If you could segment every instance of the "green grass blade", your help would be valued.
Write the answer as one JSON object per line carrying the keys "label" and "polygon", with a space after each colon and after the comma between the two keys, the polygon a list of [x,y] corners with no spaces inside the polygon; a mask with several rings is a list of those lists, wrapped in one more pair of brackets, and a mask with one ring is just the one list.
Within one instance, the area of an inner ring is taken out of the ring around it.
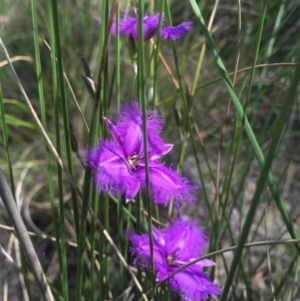
{"label": "green grass blade", "polygon": [[[250,77],[248,85],[248,89],[246,94],[246,98],[244,106],[244,111],[246,111],[247,106],[250,99],[254,77],[256,69],[255,67],[257,62],[259,52],[264,25],[266,15],[267,7],[267,1],[264,1],[264,5],[260,20],[258,33],[256,45],[250,73]],[[216,236],[215,245],[211,247],[214,249],[219,245],[220,234],[223,228],[223,223],[218,220],[217,218],[215,227],[216,231]],[[237,142],[237,145],[234,158],[233,159],[233,163],[230,175],[230,180],[232,178],[233,170],[235,166],[235,163],[237,159],[237,152],[239,149],[242,137],[242,132],[240,132],[239,138]],[[223,211],[227,208],[227,202],[228,198],[226,198],[225,203],[223,207]],[[235,129],[237,126],[237,119],[235,122]],[[223,219],[224,214],[224,211],[223,213],[220,218]],[[230,181],[227,185],[229,189]],[[241,184],[239,185],[242,185],[242,181]]]}
{"label": "green grass blade", "polygon": [[[102,61],[106,54],[105,51],[105,38],[107,29],[108,17],[108,1],[102,1],[102,19],[99,35],[100,33],[99,51],[101,55],[99,57],[99,66],[100,66],[98,75],[97,90],[93,106],[94,106],[90,129],[89,141],[88,142],[90,146],[93,146],[99,138],[99,135],[103,135],[103,121],[101,117],[108,114],[108,106],[107,99],[102,97],[104,92],[106,96],[109,94],[107,84],[106,86],[104,81],[107,81],[107,72],[101,69],[102,67]],[[76,300],[81,301],[84,289],[84,278],[86,277],[84,273],[84,261],[85,245],[87,218],[88,206],[90,198],[90,188],[92,181],[92,170],[86,165],[83,186],[83,197],[79,235],[77,266],[76,293]],[[106,293],[108,289],[108,283],[104,283],[104,277],[108,272],[106,268],[107,262],[107,256],[102,263],[100,273],[100,295],[102,300],[106,299]],[[92,204],[95,204],[94,208],[96,208],[95,202],[100,202],[99,213],[101,213],[103,207],[104,199],[101,195],[100,199],[97,194],[93,192],[92,197]],[[100,250],[99,255],[101,259],[103,256],[103,251],[105,250],[107,243],[102,234],[100,234]],[[106,225],[107,221],[102,223]],[[94,187],[93,190],[97,188]]]}
{"label": "green grass blade", "polygon": [[[144,15],[144,1],[140,0],[138,7],[138,17],[139,21],[138,26],[138,71],[137,75],[138,79],[138,97],[142,107],[143,121],[143,132],[144,152],[144,156],[146,179],[146,188],[145,186],[147,208],[148,214],[148,230],[150,246],[150,269],[154,270],[153,242],[152,227],[152,201],[150,195],[149,167],[148,147],[147,130],[147,109],[148,105],[146,95],[146,89],[145,66],[145,60],[144,37],[144,29],[143,25]],[[154,300],[156,301],[158,300],[157,291],[155,287],[156,281],[154,272],[151,276],[152,283]]]}
{"label": "green grass blade", "polygon": [[[213,222],[213,215],[212,208],[209,202],[208,196],[202,171],[200,165],[194,134],[191,122],[190,113],[188,106],[186,92],[183,84],[182,77],[180,69],[179,60],[177,52],[174,41],[171,41],[172,49],[174,57],[174,61],[176,69],[176,72],[180,88],[181,95],[183,103],[184,111],[186,122],[187,130],[190,135],[191,142],[197,169],[202,186],[202,190],[208,211],[209,219]],[[171,19],[171,14],[169,4],[170,3],[166,2],[166,17],[170,25],[172,24]]]}
{"label": "green grass blade", "polygon": [[37,126],[34,123],[26,121],[15,116],[10,114],[6,114],[6,124],[10,124],[16,126],[27,128],[35,130],[37,130]]}
{"label": "green grass blade", "polygon": [[3,138],[3,142],[6,152],[6,156],[9,174],[11,190],[14,197],[15,199],[15,188],[13,171],[11,159],[10,154],[9,143],[7,130],[6,121],[6,116],[4,110],[4,104],[2,95],[2,91],[1,82],[0,83],[0,115],[2,126]]}
{"label": "green grass blade", "polygon": [[[53,176],[50,158],[50,153],[49,148],[45,140],[44,141],[45,153],[47,169],[47,174],[49,191],[55,232],[58,258],[61,274],[61,281],[65,300],[68,300],[68,281],[67,268],[66,251],[61,246],[61,244],[65,246],[66,243],[64,235],[61,235],[59,228],[59,217],[57,211],[57,207],[55,201],[54,193]],[[36,0],[31,0],[31,8],[33,28],[33,32],[35,53],[35,57],[37,77],[39,97],[41,114],[41,121],[43,126],[46,131],[47,129],[47,124],[45,106],[44,90],[42,76],[42,69],[41,64],[39,42],[38,29],[38,25],[36,7]],[[64,231],[63,227],[60,231]]]}
{"label": "green grass blade", "polygon": [[[262,152],[248,120],[241,105],[230,80],[225,67],[220,57],[210,34],[207,29],[204,21],[198,6],[195,0],[190,0],[190,3],[193,9],[200,27],[205,37],[209,47],[218,67],[226,87],[234,105],[236,109],[238,115],[244,127],[246,133],[253,149],[256,157],[261,167],[263,167],[265,163],[265,160]],[[269,172],[267,179],[268,184],[270,188],[272,194],[275,200],[279,210],[287,227],[292,238],[296,239],[297,235],[283,200],[280,195],[277,187],[273,179],[271,172]],[[300,255],[300,247],[296,246],[296,247]]]}
{"label": "green grass blade", "polygon": [[154,63],[154,70],[153,87],[152,106],[153,109],[157,108],[156,107],[157,92],[158,86],[159,65],[159,57],[161,45],[161,30],[163,22],[163,14],[165,7],[165,0],[162,0],[160,6],[160,12],[159,25],[157,31],[158,32],[156,41],[157,41],[156,45]]}
{"label": "green grass blade", "polygon": [[[277,148],[280,142],[283,131],[296,101],[297,88],[300,80],[300,50],[297,59],[298,64],[295,69],[293,79],[286,99],[285,104],[277,121],[272,141],[270,145],[266,160],[263,166],[260,177],[257,183],[257,187],[248,212],[243,228],[236,252],[226,281],[220,301],[225,301],[227,297],[237,267],[241,259],[242,253],[251,227],[260,198],[262,192],[266,181],[269,179],[271,166],[276,154]],[[285,222],[288,221],[286,225],[290,233],[293,238],[299,238],[299,236],[296,232],[292,221],[288,213],[285,208],[280,207],[280,202],[278,205],[280,211],[285,213]],[[295,245],[298,252],[300,252],[300,245]]]}
{"label": "green grass blade", "polygon": [[[53,219],[55,220],[59,220],[60,227],[59,238],[57,245],[57,248],[59,263],[62,269],[61,275],[61,279],[64,298],[65,300],[69,299],[68,285],[67,264],[65,225],[65,213],[63,195],[63,174],[61,166],[57,163],[58,190],[59,206],[59,216],[57,217],[56,209],[54,213],[54,205],[52,203],[52,209],[54,214]],[[49,20],[50,39],[51,53],[52,82],[53,91],[54,111],[55,128],[56,142],[56,148],[60,157],[61,155],[60,121],[59,114],[60,110],[59,106],[58,85],[57,79],[58,77],[57,73],[56,54],[56,42],[54,30],[53,17],[53,9],[51,1],[47,1],[47,5]]]}
{"label": "green grass blade", "polygon": [[[67,157],[68,167],[71,176],[74,176],[74,170],[72,156],[71,140],[69,124],[69,119],[68,106],[67,102],[65,85],[64,74],[63,60],[62,53],[62,48],[60,34],[60,29],[59,22],[57,0],[51,0],[52,7],[53,29],[55,41],[57,62],[57,71],[58,79],[60,90],[60,96],[62,108],[63,119],[65,138],[66,153]],[[78,241],[79,225],[78,206],[77,204],[78,202],[75,190],[72,185],[70,185],[72,200],[74,219],[75,230],[77,239]]]}
{"label": "green grass blade", "polygon": [[267,0],[264,0],[264,2],[262,12],[260,19],[256,45],[253,58],[252,65],[251,69],[250,76],[246,98],[244,105],[244,115],[250,99],[250,98],[256,69],[255,67],[257,62],[259,52],[260,48],[261,40],[263,32],[266,15],[267,7]]}
{"label": "green grass blade", "polygon": [[[91,241],[90,262],[91,267],[90,272],[90,283],[91,281],[90,288],[90,298],[91,300],[95,300],[96,283],[97,277],[96,278],[95,263],[95,256],[94,251],[96,250],[96,246],[97,230],[96,221],[93,219],[91,222]],[[93,187],[92,192],[92,208],[95,214],[98,215],[99,209],[99,200],[98,193],[96,187]]]}
{"label": "green grass blade", "polygon": [[121,58],[120,59],[121,52],[120,54],[121,48],[121,42],[119,32],[119,27],[120,11],[119,4],[117,4],[116,17],[116,26],[115,45],[116,54],[115,59],[115,66],[116,70],[115,74],[116,96],[116,107],[118,112],[120,110],[121,94],[120,96],[121,86],[120,70]]}

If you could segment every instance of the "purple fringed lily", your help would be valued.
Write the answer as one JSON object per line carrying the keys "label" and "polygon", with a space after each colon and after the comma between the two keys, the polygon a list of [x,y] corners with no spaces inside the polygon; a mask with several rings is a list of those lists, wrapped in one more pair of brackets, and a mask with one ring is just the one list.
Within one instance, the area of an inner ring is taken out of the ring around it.
{"label": "purple fringed lily", "polygon": [[[100,193],[105,191],[111,195],[120,194],[125,195],[127,202],[133,199],[141,188],[145,188],[146,183],[145,176],[144,148],[142,118],[142,114],[137,101],[132,101],[130,106],[122,105],[120,114],[117,115],[113,124],[108,118],[104,119],[113,139],[112,141],[108,141],[101,139],[95,147],[91,150],[87,150],[84,154],[86,164],[90,166],[95,174],[95,181]],[[151,111],[146,115],[147,121],[148,157],[149,167],[150,193],[155,203],[165,205],[172,199],[177,207],[182,203],[194,203],[193,191],[198,187],[190,185],[187,179],[181,177],[177,172],[161,163],[159,159],[173,148],[173,144],[165,144],[159,135],[162,129],[162,121],[157,112]]]}
{"label": "purple fringed lily", "polygon": [[[183,265],[188,263],[193,260],[202,255],[205,247],[207,239],[201,228],[191,221],[186,221],[180,219],[173,222],[171,225],[160,232],[154,227],[152,227],[153,239],[153,250],[154,266],[157,272],[156,277],[158,281],[163,281],[173,272]],[[221,295],[221,288],[217,285],[211,282],[208,275],[201,270],[205,267],[210,267],[216,264],[207,258],[192,265],[177,273],[169,279],[169,284],[174,291],[182,295],[182,300],[189,301],[203,301],[209,298],[210,295]],[[138,235],[131,232],[127,235],[133,244],[130,251],[134,258],[134,266],[139,265],[144,269],[150,266],[150,245],[149,238],[147,234]]]}
{"label": "purple fringed lily", "polygon": [[[122,35],[131,35],[136,41],[138,38],[138,23],[139,21],[138,16],[132,17],[130,16],[128,11],[125,11],[123,18],[120,18],[119,23],[119,33],[122,37]],[[184,22],[176,26],[164,26],[165,20],[163,18],[163,25],[161,31],[161,35],[163,39],[169,38],[173,40],[176,40],[187,33],[192,30],[192,22]],[[143,32],[144,40],[149,40],[153,37],[157,35],[157,31],[159,26],[159,20],[160,14],[156,13],[152,15],[145,15],[143,18]],[[111,33],[115,35],[116,33],[116,21],[114,21],[111,28]],[[98,24],[102,24],[100,19],[96,19]],[[136,13],[136,8],[131,9]]]}

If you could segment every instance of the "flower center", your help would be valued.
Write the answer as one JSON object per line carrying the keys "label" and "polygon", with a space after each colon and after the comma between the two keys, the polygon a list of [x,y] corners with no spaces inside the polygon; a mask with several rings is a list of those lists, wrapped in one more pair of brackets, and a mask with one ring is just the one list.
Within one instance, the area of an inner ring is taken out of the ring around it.
{"label": "flower center", "polygon": [[127,161],[129,166],[131,170],[133,169],[137,169],[136,168],[140,162],[142,158],[140,158],[142,157],[138,155],[134,155],[129,157],[128,156]]}
{"label": "flower center", "polygon": [[177,266],[174,260],[175,258],[176,257],[172,255],[168,255],[166,259],[167,259],[167,264],[170,266]]}

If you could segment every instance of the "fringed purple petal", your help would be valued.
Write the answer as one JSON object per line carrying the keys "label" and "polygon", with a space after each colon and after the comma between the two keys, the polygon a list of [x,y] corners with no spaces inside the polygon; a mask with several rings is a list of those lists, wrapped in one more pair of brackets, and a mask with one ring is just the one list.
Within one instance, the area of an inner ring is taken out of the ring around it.
{"label": "fringed purple petal", "polygon": [[111,195],[124,194],[129,201],[135,197],[140,187],[140,184],[135,176],[131,172],[126,163],[126,159],[122,149],[115,142],[111,142],[100,140],[97,146],[90,151],[86,152],[85,159],[86,164],[90,166],[95,174],[95,181],[98,188],[99,192],[106,192]]}
{"label": "fringed purple petal", "polygon": [[[132,246],[129,250],[134,259],[133,263],[136,267],[139,264],[143,268],[148,268],[150,265],[151,256],[150,253],[150,247],[149,238],[147,234],[138,235],[133,233],[134,232],[129,232],[127,235],[132,242]],[[157,241],[154,236],[153,243],[153,255],[155,259],[154,263],[155,267],[160,273],[160,277],[165,277],[168,275],[166,267],[166,263],[165,254],[163,249],[160,244],[161,240]],[[158,238],[158,236],[155,237]]]}
{"label": "fringed purple petal", "polygon": [[115,147],[114,143],[111,143],[106,141],[102,139],[100,139],[97,145],[93,148],[92,149],[88,148],[83,152],[82,156],[85,163],[94,170],[96,170],[100,165],[102,160],[104,159],[104,162],[108,162],[109,163],[111,159],[114,161],[115,157],[125,159],[124,155],[120,151],[119,149],[115,149],[117,153],[115,155],[111,155],[105,156],[103,154],[106,148],[111,146],[112,148],[116,148]]}
{"label": "fringed purple petal", "polygon": [[[150,183],[151,195],[154,201],[158,205],[162,205],[166,206],[172,198],[176,207],[178,207],[183,203],[192,204],[196,201],[192,193],[199,187],[191,185],[189,181],[186,178],[182,177],[175,171],[171,167],[167,167],[157,162],[151,162],[149,168]],[[141,169],[137,175],[142,183],[142,187],[145,187],[145,171]]]}
{"label": "fringed purple petal", "polygon": [[157,13],[151,16],[146,15],[143,19],[143,26],[144,36],[143,34],[144,40],[148,40],[152,38],[152,37],[156,35],[159,23],[159,13]]}
{"label": "fringed purple petal", "polygon": [[122,148],[123,144],[122,145],[122,140],[118,132],[116,127],[115,126],[108,118],[104,117],[103,118],[104,120],[108,128],[108,129],[116,143]]}
{"label": "fringed purple petal", "polygon": [[[196,263],[195,262],[195,266],[200,267],[202,270],[202,268],[215,266],[215,262],[211,260],[207,259],[205,259],[200,261]],[[196,258],[191,258],[190,261],[192,261]]]}
{"label": "fringed purple petal", "polygon": [[164,236],[162,234],[156,227],[152,226],[152,232],[153,238],[157,244],[161,246],[163,248],[165,247],[166,243]]}
{"label": "fringed purple petal", "polygon": [[191,273],[188,271],[182,271],[174,275],[170,281],[170,285],[174,291],[183,294],[183,300],[190,301],[204,301],[208,299],[210,295],[220,295],[222,292],[221,288],[216,284],[212,283],[207,274],[199,272],[200,273]]}
{"label": "fringed purple petal", "polygon": [[[179,219],[174,221],[171,226],[163,231],[163,235],[164,239],[168,242],[166,249],[169,254],[176,254],[176,261],[188,262],[191,258],[195,258],[200,256],[203,252],[207,242],[207,238],[202,229],[195,223],[191,220],[185,221],[183,219]],[[190,246],[186,249],[185,246]]]}
{"label": "fringed purple petal", "polygon": [[170,151],[172,149],[170,144],[165,144],[163,140],[159,136],[162,130],[163,125],[163,121],[157,111],[151,111],[147,113],[147,126],[148,144],[148,148],[150,156],[153,154],[159,155],[160,157],[164,155]]}
{"label": "fringed purple petal", "polygon": [[[81,157],[83,162],[85,166],[89,166],[89,167],[93,168],[98,161],[99,160],[96,160],[94,155],[93,154],[93,149],[89,146],[88,146],[82,150],[81,153]],[[100,139],[98,144],[100,144],[101,140]]]}
{"label": "fringed purple petal", "polygon": [[126,124],[119,124],[116,126],[121,135],[123,142],[123,146],[126,153],[127,157],[134,155],[144,155],[144,149],[143,132],[141,127],[137,124],[133,122],[130,122]]}
{"label": "fringed purple petal", "polygon": [[[137,39],[137,33],[138,19],[136,18],[131,17],[128,12],[129,11],[125,11],[123,17],[119,19],[119,33],[121,36],[126,35],[132,34],[135,39]],[[111,30],[110,29],[111,34],[116,35],[116,19],[115,17],[112,23]],[[97,20],[98,25],[101,25],[101,19],[99,18],[95,18],[96,22]]]}
{"label": "fringed purple petal", "polygon": [[[124,14],[123,18],[120,18],[119,21],[119,33],[121,36],[130,34],[135,38],[133,39],[137,39],[137,33],[138,19],[136,18],[131,17],[128,12],[129,11],[125,11]],[[112,23],[111,30],[110,29],[111,34],[116,35],[116,19],[115,17]],[[94,18],[99,26],[100,24],[101,26],[101,18],[95,17]]]}
{"label": "fringed purple petal", "polygon": [[187,33],[192,30],[192,22],[184,22],[176,26],[169,26],[162,28],[161,33],[162,38],[165,39],[169,38],[173,40],[176,40]]}
{"label": "fringed purple petal", "polygon": [[125,12],[124,17],[119,20],[119,29],[120,35],[132,35],[134,39],[137,39],[138,37],[138,18],[134,18],[130,16],[128,12]]}
{"label": "fringed purple petal", "polygon": [[[139,106],[137,100],[132,100],[129,105],[122,104],[120,113],[115,115],[114,121],[116,125],[116,128],[119,134],[123,139],[124,146],[127,154],[133,154],[144,155],[143,128],[143,124],[142,113]],[[162,153],[166,151],[165,144],[159,135],[162,129],[162,120],[156,111],[152,111],[147,114],[147,129],[148,145],[148,149],[150,156],[154,155],[154,154],[162,156]]]}
{"label": "fringed purple petal", "polygon": [[149,158],[151,162],[159,160],[161,157],[168,153],[172,150],[174,145],[172,144],[164,144],[159,151],[159,152],[153,154],[153,153],[151,154],[150,152],[150,158]]}
{"label": "fringed purple petal", "polygon": [[120,113],[115,114],[114,118],[114,122],[115,124],[122,123],[126,123],[132,121],[142,126],[142,113],[139,106],[137,99],[132,99],[134,100],[131,100],[129,105],[127,104],[122,103],[121,106]]}
{"label": "fringed purple petal", "polygon": [[173,148],[175,146],[172,144],[165,144],[162,150],[162,151],[161,155],[163,156],[170,152]]}
{"label": "fringed purple petal", "polygon": [[[123,123],[134,122],[142,127],[143,123],[142,111],[141,110],[138,103],[137,99],[133,99],[130,103],[129,105],[125,104],[121,104],[121,109],[119,114],[116,114],[114,120],[115,124]],[[157,111],[152,111],[148,112],[146,117],[147,121],[147,128],[148,130],[157,134],[160,134],[161,130],[162,130],[163,122]]]}
{"label": "fringed purple petal", "polygon": [[120,113],[115,116],[114,121],[115,119],[116,128],[119,134],[122,139],[125,151],[127,156],[138,155],[143,155],[144,151],[143,150],[143,142],[142,119],[142,115],[137,101],[131,101],[130,105],[121,104],[121,109]]}
{"label": "fringed purple petal", "polygon": [[129,250],[131,254],[134,259],[133,264],[135,266],[140,265],[142,269],[143,268],[147,268],[148,267],[150,262],[148,259],[150,255],[150,251],[149,238],[147,234],[138,235],[130,231],[127,235],[131,242],[132,242],[132,246]]}
{"label": "fringed purple petal", "polygon": [[159,135],[162,130],[163,125],[163,121],[158,112],[154,110],[147,113],[147,127],[148,131],[153,132]]}

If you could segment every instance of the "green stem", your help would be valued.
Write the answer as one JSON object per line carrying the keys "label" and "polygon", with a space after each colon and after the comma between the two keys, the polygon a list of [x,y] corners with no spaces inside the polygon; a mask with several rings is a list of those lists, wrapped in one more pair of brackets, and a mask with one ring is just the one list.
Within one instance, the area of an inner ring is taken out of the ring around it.
{"label": "green stem", "polygon": [[[52,13],[54,34],[56,50],[57,62],[57,66],[60,90],[60,94],[62,105],[63,120],[65,137],[66,148],[68,167],[71,176],[74,176],[74,171],[72,157],[71,139],[70,134],[69,123],[68,106],[67,102],[65,85],[64,76],[63,59],[62,54],[62,49],[60,35],[60,30],[58,17],[58,13],[57,0],[51,0],[52,9]],[[77,199],[76,192],[72,185],[70,185],[74,217],[74,221],[77,240],[79,236],[79,219],[78,212]]]}

